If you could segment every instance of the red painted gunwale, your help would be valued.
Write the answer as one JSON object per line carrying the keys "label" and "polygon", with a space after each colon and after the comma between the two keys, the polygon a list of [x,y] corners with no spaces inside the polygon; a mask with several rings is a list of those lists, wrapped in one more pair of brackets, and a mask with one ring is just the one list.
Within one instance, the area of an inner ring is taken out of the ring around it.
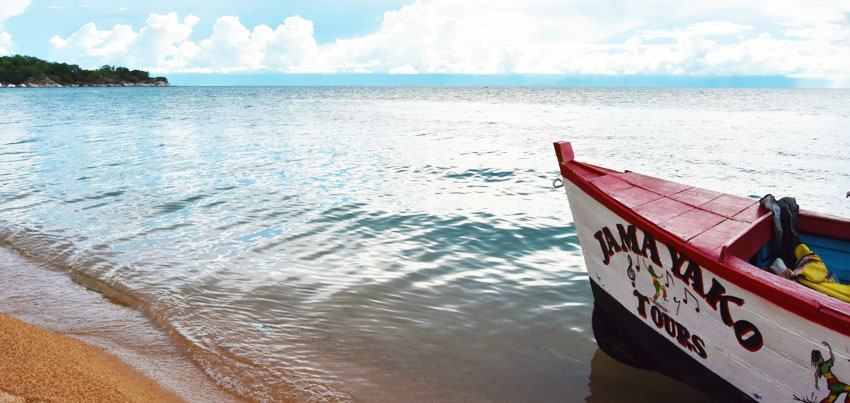
{"label": "red painted gunwale", "polygon": [[[772,213],[759,208],[756,201],[742,208],[744,198],[692,187],[630,172],[619,172],[576,161],[570,142],[554,142],[562,176],[614,213],[641,230],[650,232],[656,240],[672,246],[712,273],[805,319],[850,337],[850,304],[820,293],[794,282],[767,273],[745,261],[772,237]],[[798,219],[798,230],[850,241],[850,221],[801,209]],[[645,216],[660,217],[662,224],[649,220]]]}

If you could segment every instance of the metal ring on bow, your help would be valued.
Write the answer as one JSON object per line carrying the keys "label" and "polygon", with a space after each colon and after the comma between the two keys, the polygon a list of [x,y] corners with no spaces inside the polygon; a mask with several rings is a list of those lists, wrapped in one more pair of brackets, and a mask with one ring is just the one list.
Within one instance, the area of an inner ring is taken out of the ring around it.
{"label": "metal ring on bow", "polygon": [[563,180],[561,178],[557,178],[552,181],[552,186],[555,188],[560,188],[564,186]]}

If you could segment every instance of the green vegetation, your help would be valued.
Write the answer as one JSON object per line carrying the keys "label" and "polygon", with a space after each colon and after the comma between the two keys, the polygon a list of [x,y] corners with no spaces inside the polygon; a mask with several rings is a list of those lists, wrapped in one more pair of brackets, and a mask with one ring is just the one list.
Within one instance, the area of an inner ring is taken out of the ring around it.
{"label": "green vegetation", "polygon": [[125,82],[135,84],[143,83],[152,84],[163,82],[159,85],[169,83],[165,77],[150,77],[148,72],[106,65],[94,70],[87,70],[73,64],[49,62],[30,56],[15,55],[0,57],[0,83],[20,85],[24,83],[47,84],[54,83],[64,85],[100,85],[119,84]]}

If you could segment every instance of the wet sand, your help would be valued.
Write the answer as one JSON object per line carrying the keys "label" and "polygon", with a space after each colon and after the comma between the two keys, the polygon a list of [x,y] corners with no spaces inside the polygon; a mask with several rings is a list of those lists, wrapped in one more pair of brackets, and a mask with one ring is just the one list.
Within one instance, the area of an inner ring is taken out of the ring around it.
{"label": "wet sand", "polygon": [[4,314],[0,314],[0,388],[6,394],[0,394],[0,401],[19,401],[21,397],[27,401],[88,401],[143,402],[147,401],[170,402],[182,401],[174,393],[165,389],[117,358],[99,349],[72,338],[48,331],[26,323]]}
{"label": "wet sand", "polygon": [[[75,374],[72,378],[86,379],[92,377],[79,372],[88,370],[88,352],[94,350],[98,356],[106,353],[109,358],[133,369],[131,379],[153,379],[155,389],[165,388],[175,393],[180,400],[216,403],[241,402],[245,399],[228,392],[218,385],[193,362],[186,346],[148,318],[139,310],[113,303],[102,295],[80,286],[64,270],[51,270],[50,266],[24,257],[16,251],[0,245],[0,390],[23,396],[26,389],[12,389],[9,384],[23,382],[37,385],[41,382],[32,377],[39,368],[52,365],[52,360],[69,355],[63,349],[54,350],[51,346],[62,346],[69,343],[54,344],[45,340],[63,339],[70,340],[70,344],[83,345],[83,351],[72,347],[70,351],[78,351],[76,369],[59,370],[51,382],[56,382]],[[49,401],[101,401],[101,399],[67,399],[58,397]],[[20,378],[11,378],[6,368],[13,368]],[[33,335],[44,333],[54,336],[36,340]],[[12,400],[0,392],[0,403]],[[112,400],[125,400],[114,392]],[[43,364],[39,364],[31,357],[41,357]]]}

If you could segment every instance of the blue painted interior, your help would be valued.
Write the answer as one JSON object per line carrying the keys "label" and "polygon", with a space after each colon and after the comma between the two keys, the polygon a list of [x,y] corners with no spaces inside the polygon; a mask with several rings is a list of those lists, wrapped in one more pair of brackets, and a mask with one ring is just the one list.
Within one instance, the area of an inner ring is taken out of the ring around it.
{"label": "blue painted interior", "polygon": [[[837,281],[843,284],[850,284],[850,241],[842,240],[806,233],[800,233],[800,240],[809,247],[811,251],[818,255],[825,263],[830,274],[832,274]],[[757,267],[764,268],[769,267],[774,260],[770,257],[775,255],[775,249],[770,241],[750,259],[750,263]]]}
{"label": "blue painted interior", "polygon": [[850,241],[839,240],[831,238],[810,234],[800,233],[801,242],[805,243],[809,248],[823,260],[826,265],[829,272],[834,274],[835,278],[840,282],[846,284],[850,284]]}

